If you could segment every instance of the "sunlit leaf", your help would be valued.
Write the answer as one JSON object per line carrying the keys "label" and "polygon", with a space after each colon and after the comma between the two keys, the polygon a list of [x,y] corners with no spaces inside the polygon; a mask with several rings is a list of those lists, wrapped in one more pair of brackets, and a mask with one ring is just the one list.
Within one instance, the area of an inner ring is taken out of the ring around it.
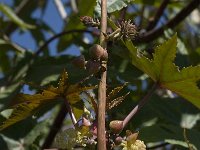
{"label": "sunlit leaf", "polygon": [[88,98],[87,101],[88,101],[95,112],[96,113],[98,113],[98,108],[97,103],[95,99],[90,93],[86,92],[84,93],[86,94]]}
{"label": "sunlit leaf", "polygon": [[65,69],[61,75],[58,85],[59,86],[58,88],[62,94],[63,93],[64,93],[67,87],[67,83],[68,75],[66,71],[65,72]]}
{"label": "sunlit leaf", "polygon": [[155,49],[155,53],[153,55],[153,59],[151,60],[146,57],[136,49],[133,45],[131,41],[125,41],[125,45],[129,50],[131,54],[132,64],[136,66],[136,67],[144,72],[162,87],[170,90],[174,92],[188,100],[192,103],[199,108],[200,108],[200,99],[199,101],[200,94],[200,90],[197,85],[197,83],[200,79],[200,66],[191,66],[180,70],[173,62],[176,56],[177,36],[175,35],[170,39],[160,46]]}
{"label": "sunlit leaf", "polygon": [[76,119],[80,119],[80,118],[82,115],[84,111],[84,104],[82,100],[81,102],[79,97],[79,99],[80,100],[75,103],[70,106],[72,106],[72,110],[76,118]]}
{"label": "sunlit leaf", "polygon": [[12,9],[6,5],[2,4],[0,4],[0,11],[4,13],[8,18],[19,26],[23,29],[32,29],[36,27],[32,25],[26,23],[18,17]]}

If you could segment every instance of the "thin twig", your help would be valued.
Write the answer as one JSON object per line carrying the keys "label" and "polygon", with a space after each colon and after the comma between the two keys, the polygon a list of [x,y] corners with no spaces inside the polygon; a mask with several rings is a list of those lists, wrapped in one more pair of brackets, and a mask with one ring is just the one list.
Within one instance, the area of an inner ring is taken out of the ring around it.
{"label": "thin twig", "polygon": [[171,1],[169,0],[163,0],[163,1],[157,11],[153,19],[151,20],[150,21],[146,29],[148,31],[153,29],[157,24],[163,14],[163,13],[165,10],[165,9],[169,3]]}
{"label": "thin twig", "polygon": [[141,107],[143,107],[150,98],[155,90],[157,89],[158,85],[159,84],[155,83],[154,84],[150,90],[148,92],[146,96],[145,94],[145,96],[134,108],[123,121],[123,128],[126,126],[131,119],[138,111],[139,109],[140,111]]}
{"label": "thin twig", "polygon": [[[97,143],[98,150],[106,150],[106,146],[105,125],[105,116],[106,98],[106,81],[107,71],[101,73],[101,79],[99,83],[98,94],[98,122],[97,135],[98,145]],[[106,49],[107,45],[105,37],[103,33],[106,33],[107,29],[107,0],[101,0],[101,28],[100,41],[100,45],[104,48]],[[104,67],[107,69],[107,63],[104,63],[103,66]]]}
{"label": "thin twig", "polygon": [[64,103],[60,109],[59,113],[57,115],[55,121],[54,119],[54,124],[53,122],[51,129],[50,127],[50,131],[46,139],[45,140],[45,141],[42,146],[42,149],[46,148],[50,148],[50,147],[52,144],[56,135],[62,126],[63,120],[64,122],[65,116],[66,116],[68,112]]}
{"label": "thin twig", "polygon": [[170,20],[163,26],[159,28],[151,30],[138,38],[137,40],[136,38],[134,42],[142,42],[140,43],[149,42],[155,40],[155,39],[163,34],[165,29],[170,28],[174,28],[176,26],[182,21],[195,9],[199,6],[200,2],[199,0],[194,0],[192,1],[178,13],[175,17]]}
{"label": "thin twig", "polygon": [[77,122],[77,121],[71,107],[68,101],[66,100],[68,99],[64,99],[64,103],[65,103],[67,109],[70,116],[71,120],[74,126]]}
{"label": "thin twig", "polygon": [[183,133],[184,139],[188,146],[189,150],[193,150],[192,146],[191,146],[190,142],[187,137],[186,128],[184,128]]}
{"label": "thin twig", "polygon": [[65,21],[67,17],[67,12],[66,12],[62,2],[61,0],[54,0],[55,5],[62,19]]}
{"label": "thin twig", "polygon": [[26,51],[27,51],[27,49],[16,43],[11,41],[8,36],[3,33],[2,32],[3,36],[3,39],[9,44],[17,50],[18,52],[23,53]]}

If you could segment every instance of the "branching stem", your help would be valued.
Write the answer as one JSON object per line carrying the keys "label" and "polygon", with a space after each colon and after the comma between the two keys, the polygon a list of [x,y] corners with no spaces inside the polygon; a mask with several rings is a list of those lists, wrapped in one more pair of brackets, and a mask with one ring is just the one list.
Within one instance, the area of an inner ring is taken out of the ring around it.
{"label": "branching stem", "polygon": [[175,17],[171,19],[164,25],[158,28],[154,29],[151,30],[146,33],[137,39],[133,41],[136,42],[142,42],[140,43],[150,42],[154,40],[158,37],[162,35],[163,34],[165,29],[170,28],[171,28],[171,29],[175,27],[189,15],[191,14],[191,12],[199,6],[200,2],[199,0],[192,0],[189,4],[180,11]]}
{"label": "branching stem", "polygon": [[144,98],[140,101],[128,115],[124,120],[123,123],[123,128],[126,126],[131,119],[138,111],[138,109],[139,111],[141,107],[143,107],[152,95],[155,90],[157,89],[158,85],[159,84],[155,83]]}

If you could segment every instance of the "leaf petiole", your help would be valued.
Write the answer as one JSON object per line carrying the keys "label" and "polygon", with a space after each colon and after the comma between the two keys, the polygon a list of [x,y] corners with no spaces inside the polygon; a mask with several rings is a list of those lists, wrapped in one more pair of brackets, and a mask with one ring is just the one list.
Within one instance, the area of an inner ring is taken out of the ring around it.
{"label": "leaf petiole", "polygon": [[123,121],[123,128],[126,126],[131,119],[138,111],[139,110],[146,104],[154,92],[157,88],[158,87],[158,83],[156,82],[148,92],[145,96],[132,110],[126,117]]}

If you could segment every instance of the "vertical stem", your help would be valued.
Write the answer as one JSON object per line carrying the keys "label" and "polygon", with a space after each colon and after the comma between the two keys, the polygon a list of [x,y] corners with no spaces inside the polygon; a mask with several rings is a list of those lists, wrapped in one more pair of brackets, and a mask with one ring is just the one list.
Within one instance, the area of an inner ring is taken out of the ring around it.
{"label": "vertical stem", "polygon": [[[98,133],[97,137],[98,143],[98,150],[106,150],[106,144],[105,127],[105,116],[106,98],[106,77],[107,73],[106,71],[101,73],[101,79],[99,83],[98,94],[98,127],[97,129]],[[107,27],[107,0],[101,0],[101,28],[100,41],[100,45],[104,48],[108,47],[107,46],[106,40],[103,34],[104,33],[106,33]],[[107,69],[107,63],[103,64],[106,69]]]}

